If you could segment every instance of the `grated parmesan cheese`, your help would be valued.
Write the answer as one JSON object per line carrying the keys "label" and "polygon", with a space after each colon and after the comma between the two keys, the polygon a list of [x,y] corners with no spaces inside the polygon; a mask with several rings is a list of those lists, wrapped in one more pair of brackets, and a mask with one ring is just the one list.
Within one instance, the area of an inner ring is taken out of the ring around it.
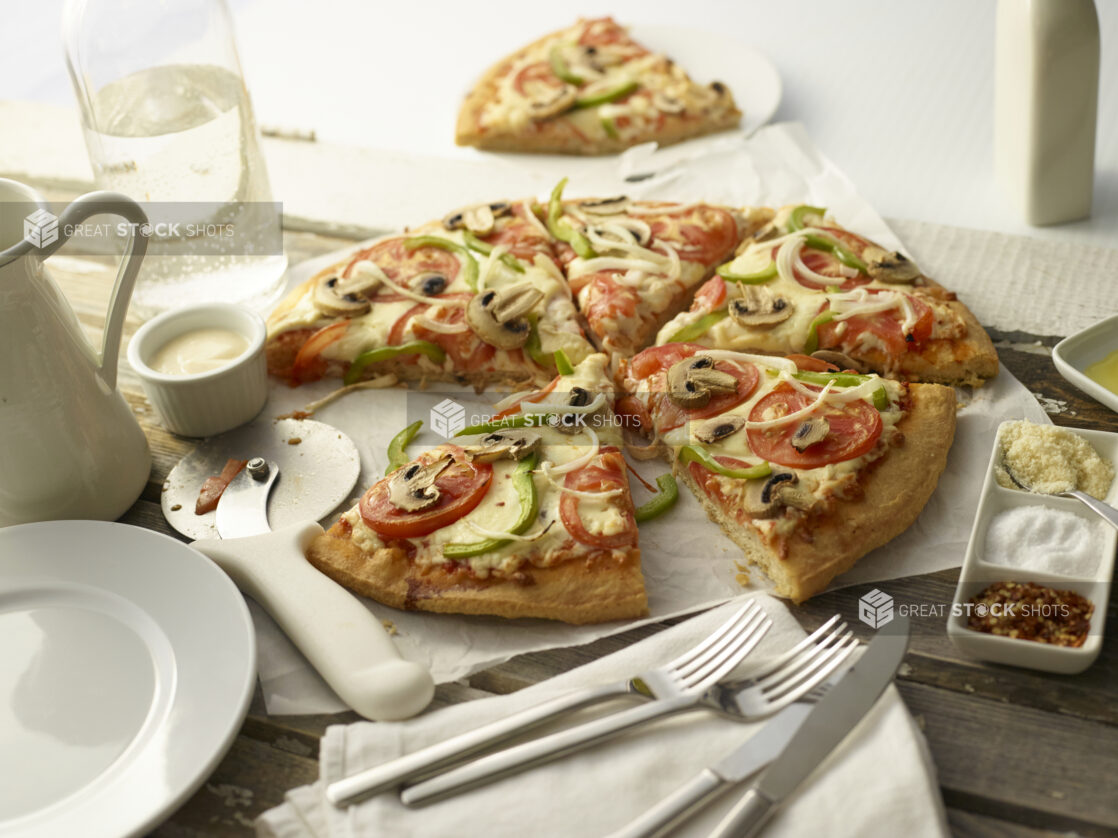
{"label": "grated parmesan cheese", "polygon": [[995,474],[998,484],[1005,488],[1018,489],[1005,470],[1007,469],[1035,493],[1052,494],[1078,489],[1101,500],[1105,498],[1114,479],[1115,471],[1113,465],[1103,460],[1095,450],[1080,436],[1069,430],[1051,425],[1040,425],[1022,420],[1004,424],[1001,434],[1002,463],[998,467]]}

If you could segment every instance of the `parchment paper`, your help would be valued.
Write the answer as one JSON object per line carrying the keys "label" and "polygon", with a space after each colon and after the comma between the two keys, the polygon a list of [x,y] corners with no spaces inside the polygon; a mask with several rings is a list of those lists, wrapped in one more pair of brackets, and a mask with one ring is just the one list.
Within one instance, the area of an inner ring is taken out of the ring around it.
{"label": "parchment paper", "polygon": [[[606,178],[600,168],[588,176],[573,175],[567,195],[616,194],[687,201],[701,199],[736,205],[806,202],[829,207],[840,222],[891,248],[902,244],[841,172],[815,150],[799,125],[769,126],[750,139],[706,143],[700,157],[685,146],[656,151],[647,146],[631,150],[620,157],[615,176]],[[978,391],[961,391],[956,439],[937,490],[914,526],[896,540],[861,559],[857,566],[834,583],[840,587],[933,572],[961,565],[997,424],[1010,418],[1050,421],[1031,394],[1006,371]],[[583,644],[637,625],[637,620],[580,627],[540,620],[515,620],[404,612],[367,602],[377,616],[393,623],[400,653],[429,667],[437,682],[452,681],[530,651]],[[640,545],[652,621],[709,607],[743,592],[735,561],[742,554],[703,513],[698,502],[684,488],[673,512],[641,526]],[[354,440],[362,456],[362,472],[357,493],[384,473],[386,444],[399,429],[425,412],[449,391],[434,388],[426,393],[396,389],[356,392],[320,410],[314,418],[336,425]],[[336,712],[344,707],[261,610],[253,606],[259,645],[259,669],[269,714]],[[320,382],[295,389],[275,384],[266,411],[278,415],[301,407],[335,389],[338,382]],[[493,191],[475,199],[515,197],[542,192],[529,168],[518,181],[514,166],[504,163],[495,174]],[[294,285],[338,257],[333,255],[295,266],[289,281]],[[648,481],[667,467],[659,461],[635,464]],[[467,402],[467,413],[484,414],[497,395]],[[751,589],[772,590],[769,581],[756,569],[748,575]],[[413,450],[443,441],[426,426]],[[637,504],[643,501],[643,490],[634,483]],[[633,174],[642,177],[636,183],[624,181]],[[469,401],[464,394],[454,394],[457,401]]]}

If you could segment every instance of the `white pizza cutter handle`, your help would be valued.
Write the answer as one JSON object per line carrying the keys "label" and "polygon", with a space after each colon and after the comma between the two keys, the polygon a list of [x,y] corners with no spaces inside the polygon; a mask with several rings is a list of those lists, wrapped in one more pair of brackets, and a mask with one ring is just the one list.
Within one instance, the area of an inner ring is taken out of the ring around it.
{"label": "white pizza cutter handle", "polygon": [[270,614],[340,698],[362,716],[378,721],[406,719],[426,708],[435,689],[429,672],[418,664],[401,659],[381,622],[349,592],[313,567],[305,558],[306,547],[324,530],[316,523],[308,522],[265,533],[239,538],[198,540],[191,545],[217,563],[244,593],[252,597]]}

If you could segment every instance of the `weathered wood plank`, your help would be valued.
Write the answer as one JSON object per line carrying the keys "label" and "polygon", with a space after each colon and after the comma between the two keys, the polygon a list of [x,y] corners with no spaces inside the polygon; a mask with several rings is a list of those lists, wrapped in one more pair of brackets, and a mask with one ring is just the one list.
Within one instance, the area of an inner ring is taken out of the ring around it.
{"label": "weathered wood plank", "polygon": [[1068,838],[1068,833],[1037,829],[960,810],[949,808],[947,812],[949,827],[954,838]]}

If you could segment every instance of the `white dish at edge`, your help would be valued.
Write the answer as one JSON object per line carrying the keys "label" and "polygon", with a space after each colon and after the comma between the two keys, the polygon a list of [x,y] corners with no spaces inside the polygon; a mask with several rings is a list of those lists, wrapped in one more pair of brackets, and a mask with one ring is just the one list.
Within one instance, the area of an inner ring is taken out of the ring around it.
{"label": "white dish at edge", "polygon": [[246,604],[232,582],[210,560],[169,536],[127,525],[87,521],[57,521],[0,528],[0,632],[5,652],[0,658],[0,812],[0,833],[6,836],[122,836],[146,833],[186,800],[212,772],[233,741],[245,716],[255,683],[255,638]]}
{"label": "white dish at edge", "polygon": [[[947,619],[947,634],[958,649],[975,657],[999,663],[1071,675],[1084,671],[1095,661],[1101,650],[1118,543],[1118,532],[1079,501],[1000,487],[995,479],[995,467],[1000,462],[1002,423],[995,441],[953,603],[952,613]],[[1104,545],[1095,579],[1070,577],[984,561],[985,538],[992,517],[1005,510],[1025,505],[1039,505],[1076,514],[1102,532]],[[1093,603],[1094,609],[1088,636],[1081,647],[1074,648],[1016,639],[974,631],[966,627],[966,616],[953,613],[988,585],[1000,581],[1032,582],[1053,588],[1075,591]],[[1105,459],[1118,464],[1118,433],[1067,428],[1082,437]],[[1118,482],[1117,478],[1105,501],[1113,505],[1118,501]]]}
{"label": "white dish at edge", "polygon": [[1118,313],[1060,341],[1053,349],[1053,362],[1063,378],[1113,411],[1118,412],[1118,395],[1087,376],[1083,371],[1088,366],[1103,359],[1118,348]]}

